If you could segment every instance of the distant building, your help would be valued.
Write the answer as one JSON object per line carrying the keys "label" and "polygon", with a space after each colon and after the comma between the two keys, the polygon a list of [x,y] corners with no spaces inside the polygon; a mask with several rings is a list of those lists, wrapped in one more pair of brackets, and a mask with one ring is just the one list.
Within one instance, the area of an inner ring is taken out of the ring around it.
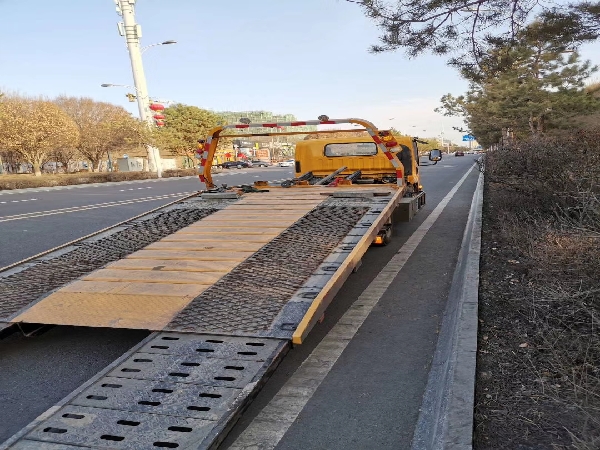
{"label": "distant building", "polygon": [[[265,123],[288,122],[299,121],[293,114],[277,114],[267,111],[223,111],[216,113],[224,117],[227,124],[238,123],[241,118],[248,118],[253,123]],[[317,126],[300,126],[294,127],[294,131],[303,132],[313,132],[317,130]],[[273,131],[271,128],[257,128],[252,130],[252,132],[259,133],[263,133]]]}
{"label": "distant building", "polygon": [[[260,136],[246,137],[238,139],[233,139],[232,148],[228,149],[222,148],[216,151],[214,163],[218,164],[226,161],[242,159],[251,159],[258,158],[258,150],[263,149],[261,155],[266,152],[267,156],[261,156],[265,159],[281,159],[281,155],[286,154],[293,153],[293,143],[288,142],[288,136],[276,136],[278,128],[254,128],[249,132],[254,133],[275,133],[275,136]],[[225,124],[239,124],[241,118],[247,118],[253,123],[271,123],[292,122],[299,121],[293,114],[277,114],[267,111],[222,111],[214,113],[221,115],[224,119]],[[296,132],[303,132],[308,134],[317,131],[317,126],[299,126],[287,129]],[[302,139],[304,135],[296,135],[294,141],[298,139]],[[247,130],[238,130],[244,132]]]}

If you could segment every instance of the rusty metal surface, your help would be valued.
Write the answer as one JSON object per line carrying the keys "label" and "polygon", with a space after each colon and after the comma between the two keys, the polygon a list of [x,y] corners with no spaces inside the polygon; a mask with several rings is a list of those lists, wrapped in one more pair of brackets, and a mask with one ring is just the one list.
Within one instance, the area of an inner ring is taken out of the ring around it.
{"label": "rusty metal surface", "polygon": [[294,294],[319,266],[322,262],[340,243],[370,208],[364,207],[331,206],[333,207],[318,207],[314,209],[204,292],[197,297],[166,326],[164,330],[204,333],[250,334],[263,332],[270,329],[276,317]]}
{"label": "rusty metal surface", "polygon": [[49,259],[41,259],[23,270],[4,277],[0,277],[0,321],[7,321],[23,307],[56,289],[110,263],[118,260],[215,212],[217,208],[187,208],[179,207],[158,214],[148,219],[134,221],[130,226],[107,236],[76,244],[72,250]]}

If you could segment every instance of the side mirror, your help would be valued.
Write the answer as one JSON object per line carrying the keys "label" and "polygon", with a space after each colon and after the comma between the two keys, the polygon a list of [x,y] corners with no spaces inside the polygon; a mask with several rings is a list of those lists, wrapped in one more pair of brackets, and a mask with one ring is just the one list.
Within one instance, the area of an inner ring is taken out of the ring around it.
{"label": "side mirror", "polygon": [[436,162],[441,160],[442,158],[442,154],[441,150],[437,149],[432,149],[429,153],[428,159],[431,161],[435,161]]}

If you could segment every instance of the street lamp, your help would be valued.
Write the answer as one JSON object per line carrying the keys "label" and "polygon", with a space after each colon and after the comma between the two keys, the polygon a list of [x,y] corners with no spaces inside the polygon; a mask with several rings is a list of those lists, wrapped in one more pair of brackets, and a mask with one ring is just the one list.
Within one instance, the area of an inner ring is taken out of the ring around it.
{"label": "street lamp", "polygon": [[[137,88],[134,86],[123,84],[104,83],[100,85],[102,86],[100,87],[124,87],[129,88],[135,90],[139,95]],[[162,103],[167,105],[172,104],[177,102],[173,100],[163,99],[158,99],[149,97],[148,100],[151,102],[158,103]]]}
{"label": "street lamp", "polygon": [[176,44],[177,42],[173,40],[168,40],[161,43],[157,43],[146,46],[142,48],[141,49],[140,51],[142,54],[150,48],[153,47],[157,46],[166,45]]}
{"label": "street lamp", "polygon": [[[144,98],[140,96],[139,90],[134,86],[123,84],[103,83],[100,87],[123,87],[135,90],[137,95],[138,107],[141,103],[146,108],[151,109],[152,105],[149,103],[155,101],[148,97]],[[149,167],[151,160],[155,162],[157,175],[160,179],[162,175],[160,154],[157,148],[147,145],[147,152]],[[152,127],[152,112],[145,109],[146,117],[151,119],[145,121],[148,127]],[[134,97],[131,94],[127,94],[128,97]],[[169,103],[175,103],[171,101],[166,101]],[[155,125],[160,125],[157,121]],[[109,166],[110,164],[110,154],[109,156]],[[131,98],[130,101],[136,101]]]}
{"label": "street lamp", "polygon": [[[140,118],[148,127],[152,127],[153,123],[152,114],[149,113],[149,99],[147,86],[142,61],[142,52],[158,44],[153,44],[142,49],[140,47],[140,40],[142,33],[140,24],[136,24],[134,6],[137,0],[115,0],[117,14],[123,18],[123,21],[118,23],[119,34],[125,38],[130,58]],[[158,178],[162,177],[160,154],[156,148],[149,145],[147,146],[148,158],[148,164],[151,171],[156,171]],[[165,41],[157,45],[164,45],[176,43],[175,41]]]}

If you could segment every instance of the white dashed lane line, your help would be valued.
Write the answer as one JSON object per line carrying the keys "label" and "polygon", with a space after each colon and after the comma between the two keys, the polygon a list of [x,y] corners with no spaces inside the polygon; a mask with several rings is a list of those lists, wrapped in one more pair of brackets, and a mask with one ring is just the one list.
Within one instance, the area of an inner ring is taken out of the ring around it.
{"label": "white dashed lane line", "polygon": [[128,189],[120,189],[119,192],[131,191],[138,190],[148,189],[152,189],[153,188],[149,186],[147,187],[130,188]]}
{"label": "white dashed lane line", "polygon": [[33,201],[37,201],[37,199],[36,198],[32,198],[30,199],[15,200],[7,201],[0,201],[0,204],[12,203],[16,203]]}
{"label": "white dashed lane line", "polygon": [[192,192],[181,192],[177,193],[154,196],[133,199],[107,202],[58,209],[32,212],[5,216],[0,216],[0,223],[4,222],[28,219],[53,215],[73,213],[101,208],[107,208],[146,202],[162,200],[170,200],[190,194]]}

